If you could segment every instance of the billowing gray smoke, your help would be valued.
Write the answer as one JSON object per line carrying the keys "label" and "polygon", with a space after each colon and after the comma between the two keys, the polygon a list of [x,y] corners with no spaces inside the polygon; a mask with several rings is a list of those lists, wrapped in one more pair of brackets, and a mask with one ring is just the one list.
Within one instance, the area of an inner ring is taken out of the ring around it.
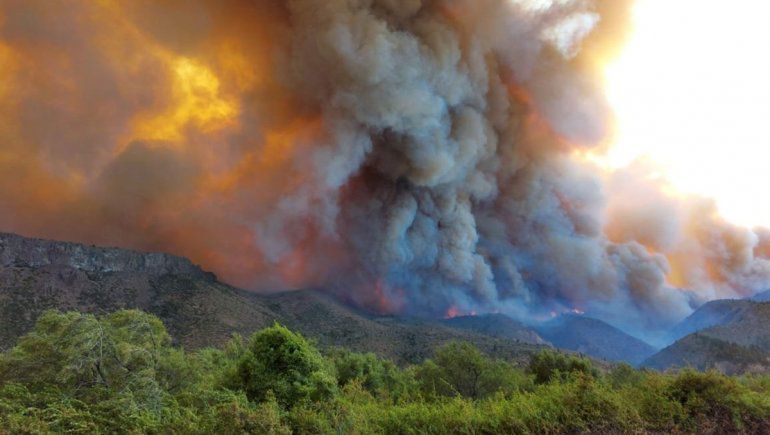
{"label": "billowing gray smoke", "polygon": [[[770,284],[765,245],[755,233],[727,225],[697,201],[676,202],[636,171],[606,175],[580,155],[606,138],[610,117],[596,76],[581,60],[581,45],[602,18],[590,0],[243,0],[182,2],[174,0],[162,5],[74,2],[61,15],[41,2],[1,2],[4,20],[0,51],[9,97],[0,112],[11,127],[0,129],[7,150],[0,154],[0,165],[25,165],[10,178],[0,175],[0,189],[10,192],[15,182],[51,193],[32,200],[15,193],[0,202],[8,211],[0,220],[3,229],[56,237],[172,251],[192,257],[234,283],[258,289],[313,285],[327,287],[357,304],[376,311],[443,317],[446,313],[503,312],[532,322],[568,311],[586,312],[628,329],[651,333],[687,315],[695,304],[712,297],[750,293]],[[89,134],[42,135],[38,132],[63,123],[82,126]],[[62,71],[60,76],[21,74],[24,66]],[[42,84],[54,89],[55,105],[35,91]],[[74,33],[64,39],[51,23],[70,24]],[[93,129],[93,110],[110,128]],[[87,62],[72,62],[77,53],[87,53]],[[61,151],[77,147],[79,158]]]}
{"label": "billowing gray smoke", "polygon": [[[442,315],[450,308],[458,312],[501,311],[531,318],[572,309],[585,310],[634,328],[659,325],[683,317],[690,309],[686,295],[666,285],[667,258],[650,252],[637,242],[611,243],[602,232],[604,205],[600,180],[572,155],[573,148],[591,146],[603,138],[608,113],[594,82],[569,64],[581,41],[599,19],[586,1],[402,1],[298,0],[289,3],[294,32],[287,67],[291,83],[307,101],[321,109],[330,137],[304,157],[310,180],[279,203],[259,226],[260,246],[277,259],[293,248],[293,221],[310,219],[328,238],[341,238],[353,251],[360,279],[370,283],[381,277],[386,300],[411,313]],[[340,289],[361,288],[347,274],[335,282]],[[367,305],[370,294],[349,295]]]}

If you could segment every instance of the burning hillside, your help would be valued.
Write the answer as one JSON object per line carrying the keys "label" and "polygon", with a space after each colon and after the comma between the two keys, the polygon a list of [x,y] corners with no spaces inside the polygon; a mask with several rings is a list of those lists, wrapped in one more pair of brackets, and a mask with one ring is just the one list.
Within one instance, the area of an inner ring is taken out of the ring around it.
{"label": "burning hillside", "polygon": [[0,229],[37,236],[166,251],[190,257],[233,284],[260,291],[321,285],[370,310],[441,318],[450,314],[500,312],[526,320],[577,310],[638,331],[653,331],[685,317],[699,302],[719,296],[751,293],[770,285],[770,237],[724,223],[708,201],[674,196],[643,167],[610,173],[597,167],[587,155],[608,142],[613,124],[594,65],[610,52],[623,2],[571,0],[305,0],[94,1],[0,0]]}

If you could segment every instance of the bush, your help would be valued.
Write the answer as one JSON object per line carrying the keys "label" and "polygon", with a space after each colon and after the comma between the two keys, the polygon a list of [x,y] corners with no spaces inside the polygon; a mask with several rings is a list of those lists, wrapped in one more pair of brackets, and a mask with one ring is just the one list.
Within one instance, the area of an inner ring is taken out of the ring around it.
{"label": "bush", "polygon": [[571,374],[578,373],[595,378],[598,374],[597,369],[593,366],[592,362],[586,358],[565,354],[550,350],[544,350],[531,356],[529,370],[534,375],[536,383],[541,384],[557,380],[563,380]]}
{"label": "bush", "polygon": [[668,393],[668,386],[670,382],[670,375],[650,372],[637,372],[642,378],[638,382],[616,385],[615,388],[620,389],[620,393],[640,417],[644,423],[643,427],[651,432],[660,433],[681,432],[681,426],[685,420],[684,412],[680,403],[670,400]]}
{"label": "bush", "polygon": [[688,369],[679,373],[670,385],[668,393],[674,401],[681,404],[685,413],[690,419],[689,429],[699,429],[704,426],[715,427],[721,432],[738,432],[746,429],[746,426],[753,427],[762,425],[770,407],[770,401],[767,396],[758,396],[739,383],[735,379],[713,371],[703,373]]}
{"label": "bush", "polygon": [[451,342],[437,349],[434,359],[428,360],[417,368],[416,373],[417,379],[420,383],[423,393],[429,396],[460,396],[473,399],[485,398],[494,393],[499,392],[509,395],[516,391],[529,388],[531,383],[525,374],[508,363],[491,359],[483,354],[475,347],[469,343]]}
{"label": "bush", "polygon": [[353,382],[358,382],[362,388],[384,400],[388,399],[397,400],[404,399],[414,394],[416,387],[415,382],[410,372],[401,370],[391,361],[382,359],[371,353],[357,353],[348,351],[344,349],[335,349],[330,353],[329,357],[335,369],[339,387],[343,387]]}
{"label": "bush", "polygon": [[264,402],[259,404],[250,403],[246,397],[241,394],[234,394],[229,397],[220,398],[214,406],[209,408],[201,425],[205,433],[228,434],[259,433],[264,434],[290,434],[291,430],[283,419],[283,412],[274,397],[268,396]]}
{"label": "bush", "polygon": [[642,372],[635,369],[630,365],[625,363],[621,363],[612,368],[612,370],[608,373],[607,378],[610,384],[614,388],[620,388],[623,386],[632,385],[636,385],[644,379],[644,376]]}
{"label": "bush", "polygon": [[337,381],[332,374],[332,370],[317,350],[302,337],[277,324],[254,334],[251,340],[248,349],[240,359],[237,372],[240,385],[250,400],[263,403],[271,393],[280,405],[290,407],[298,403],[310,400],[315,401],[327,400],[335,394]]}

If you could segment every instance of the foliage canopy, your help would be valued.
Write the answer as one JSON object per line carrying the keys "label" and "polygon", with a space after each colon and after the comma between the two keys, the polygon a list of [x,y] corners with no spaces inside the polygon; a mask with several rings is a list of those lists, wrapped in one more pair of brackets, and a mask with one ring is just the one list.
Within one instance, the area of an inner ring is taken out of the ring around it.
{"label": "foliage canopy", "polygon": [[640,371],[623,364],[603,373],[590,360],[549,350],[533,355],[527,368],[487,356],[468,343],[451,343],[436,350],[433,358],[415,366],[401,367],[372,355],[331,348],[323,354],[313,344],[279,324],[256,333],[247,341],[237,335],[220,349],[204,349],[191,353],[175,347],[160,320],[140,311],[121,311],[103,316],[49,312],[10,350],[0,354],[0,433],[296,433],[552,433],[575,432],[610,433],[637,432],[673,432],[765,433],[770,432],[770,378],[765,376],[730,377],[714,372],[663,373]]}

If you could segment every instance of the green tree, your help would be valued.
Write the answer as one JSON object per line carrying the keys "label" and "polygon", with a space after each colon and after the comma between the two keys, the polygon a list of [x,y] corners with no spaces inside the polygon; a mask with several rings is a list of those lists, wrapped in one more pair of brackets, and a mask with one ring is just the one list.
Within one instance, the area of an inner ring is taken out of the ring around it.
{"label": "green tree", "polygon": [[38,387],[55,385],[67,389],[79,389],[96,385],[114,389],[123,389],[132,384],[141,383],[138,378],[154,375],[163,351],[170,347],[170,339],[161,321],[153,316],[136,310],[116,312],[100,319],[88,314],[47,312],[40,318],[31,332],[20,339],[17,345],[0,362],[0,380],[8,380]]}
{"label": "green tree", "polygon": [[337,381],[332,374],[332,370],[317,350],[301,336],[278,324],[254,334],[238,366],[238,377],[241,387],[251,401],[264,402],[271,391],[279,404],[288,407],[307,400],[323,401],[333,396],[336,392]]}
{"label": "green tree", "polygon": [[191,371],[184,375],[176,372],[188,363],[181,352],[170,347],[171,340],[159,319],[143,312],[132,310],[116,312],[102,317],[84,314],[47,312],[38,321],[32,331],[20,339],[17,345],[0,359],[0,383],[7,386],[10,382],[24,386],[33,400],[29,407],[40,410],[40,418],[49,423],[52,431],[87,432],[99,421],[103,430],[125,430],[130,427],[153,428],[160,424],[171,392],[183,388],[181,382],[191,383]]}
{"label": "green tree", "polygon": [[421,383],[423,391],[428,394],[435,394],[447,396],[459,395],[465,397],[476,399],[485,397],[496,392],[511,393],[527,386],[528,380],[524,374],[504,361],[494,360],[486,356],[470,343],[464,342],[451,342],[437,349],[434,359],[426,361],[417,370],[416,376]]}
{"label": "green tree", "polygon": [[379,358],[374,353],[361,353],[351,352],[345,349],[335,349],[330,353],[329,357],[335,368],[339,387],[343,387],[354,381],[358,381],[363,389],[383,399],[388,398],[396,400],[406,397],[414,392],[416,386],[410,372],[401,370],[391,361]]}

